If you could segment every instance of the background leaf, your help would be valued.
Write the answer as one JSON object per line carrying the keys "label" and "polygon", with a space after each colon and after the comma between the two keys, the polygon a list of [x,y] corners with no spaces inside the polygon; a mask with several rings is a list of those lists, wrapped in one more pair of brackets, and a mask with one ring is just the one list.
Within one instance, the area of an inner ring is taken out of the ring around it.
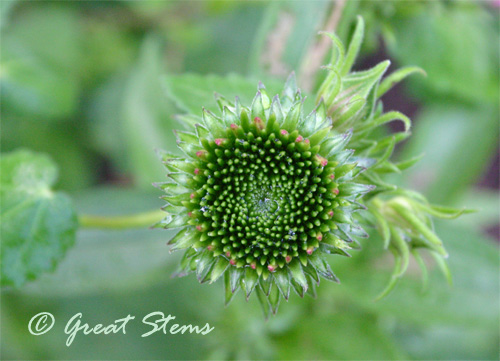
{"label": "background leaf", "polygon": [[[428,107],[417,119],[412,140],[407,145],[402,155],[403,159],[407,157],[414,156],[425,150],[425,154],[422,160],[408,172],[406,176],[415,187],[425,190],[431,202],[447,204],[456,202],[459,196],[482,176],[482,171],[491,161],[490,156],[498,144],[498,111],[491,108],[466,108],[457,104],[442,104]],[[446,136],[441,135],[445,132]]]}
{"label": "background leaf", "polygon": [[12,22],[8,28],[2,29],[2,53],[0,59],[2,70],[0,77],[0,84],[3,96],[2,107],[8,106],[10,110],[19,115],[44,116],[60,119],[72,113],[77,106],[79,59],[81,55],[78,45],[80,40],[79,30],[75,12],[70,9],[48,5],[33,8],[19,16]]}
{"label": "background leaf", "polygon": [[[218,107],[215,101],[214,94],[218,93],[222,95],[229,101],[234,102],[235,95],[239,97],[242,103],[246,104],[250,104],[255,96],[259,80],[249,79],[235,74],[231,74],[224,77],[216,75],[211,75],[205,76],[193,74],[185,74],[181,75],[170,75],[164,78],[164,83],[167,94],[175,103],[177,107],[183,111],[196,115],[201,116],[203,107],[218,113]],[[284,84],[280,82],[269,80],[271,81],[263,81],[267,92],[271,97],[280,93]]]}
{"label": "background leaf", "polygon": [[394,31],[394,41],[388,43],[390,53],[403,65],[417,65],[427,72],[428,78],[415,77],[409,81],[414,85],[414,90],[419,96],[429,101],[435,101],[435,95],[441,97],[446,96],[460,100],[472,101],[480,103],[494,102],[498,99],[499,93],[498,85],[499,75],[497,70],[499,59],[499,34],[495,24],[494,12],[488,12],[483,8],[460,2],[447,6],[440,2],[431,2],[425,11],[406,17],[404,13],[391,24]]}
{"label": "background leaf", "polygon": [[149,189],[154,181],[165,177],[162,165],[155,152],[155,148],[167,147],[175,152],[175,138],[171,126],[173,107],[165,99],[159,79],[164,72],[164,62],[162,58],[162,46],[160,40],[154,36],[146,39],[142,45],[139,59],[127,82],[122,105],[123,131],[125,135],[127,151],[130,157],[129,163],[132,170],[135,183],[140,187]]}
{"label": "background leaf", "polygon": [[57,178],[57,170],[54,164],[46,156],[36,154],[26,151],[19,151],[3,156],[0,161],[1,179],[0,197],[2,206],[0,215],[1,247],[1,265],[2,285],[10,285],[18,287],[27,281],[35,279],[42,273],[54,269],[57,264],[64,256],[68,248],[73,245],[77,226],[76,215],[67,196],[60,193],[54,193],[51,188]]}
{"label": "background leaf", "polygon": [[[56,272],[50,275],[42,276],[38,282],[28,285],[24,289],[27,293],[40,296],[48,292],[54,296],[70,296],[74,297],[97,293],[104,289],[110,292],[119,292],[129,289],[144,289],[154,278],[167,279],[176,266],[181,254],[177,253],[170,254],[166,243],[176,232],[145,228],[141,229],[123,230],[114,230],[82,229],[78,232],[74,248],[59,266]],[[163,204],[152,189],[146,191],[105,187],[80,192],[73,197],[78,206],[77,211],[82,214],[90,214],[103,216],[108,215],[128,214],[147,211],[159,207]]]}
{"label": "background leaf", "polygon": [[326,17],[332,2],[320,0],[311,2],[295,1],[282,1],[269,3],[255,36],[248,63],[249,73],[255,75],[271,74],[276,77],[286,78],[292,70],[298,72],[309,48]]}

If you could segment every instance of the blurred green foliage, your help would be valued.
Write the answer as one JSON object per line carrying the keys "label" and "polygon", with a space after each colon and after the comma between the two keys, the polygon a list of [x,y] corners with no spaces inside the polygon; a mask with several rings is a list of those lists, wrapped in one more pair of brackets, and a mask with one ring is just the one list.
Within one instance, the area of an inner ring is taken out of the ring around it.
{"label": "blurred green foliage", "polygon": [[[409,265],[414,276],[403,280],[386,300],[371,302],[388,278],[393,265],[375,236],[363,243],[364,249],[348,260],[336,259],[330,263],[343,284],[320,286],[317,300],[292,297],[277,316],[265,323],[255,302],[246,303],[240,294],[228,308],[224,308],[220,286],[200,286],[194,278],[169,279],[179,256],[167,254],[168,232],[155,230],[105,231],[81,230],[75,244],[57,270],[19,289],[2,289],[1,358],[6,359],[365,359],[497,359],[499,351],[499,246],[484,234],[484,228],[498,224],[498,189],[482,189],[474,186],[484,175],[498,146],[499,22],[498,9],[488,2],[444,1],[351,1],[347,2],[337,32],[344,41],[350,37],[357,13],[366,18],[368,42],[361,52],[368,57],[383,47],[397,66],[421,66],[428,76],[411,78],[404,88],[395,87],[385,97],[404,92],[408,103],[420,104],[415,119],[414,135],[401,151],[405,155],[425,154],[423,160],[408,173],[405,182],[426,192],[431,202],[477,208],[484,210],[448,225],[438,223],[437,230],[447,246],[455,286],[449,288],[438,272],[430,271],[426,292],[422,290],[416,265]],[[60,168],[57,189],[69,191],[78,212],[101,214],[129,213],[159,207],[158,193],[149,184],[165,177],[154,152],[155,147],[176,151],[172,130],[184,126],[172,116],[188,108],[194,111],[215,104],[204,96],[207,89],[229,96],[252,97],[259,79],[270,89],[288,74],[270,74],[270,65],[262,60],[270,52],[269,37],[285,14],[290,17],[295,41],[284,40],[283,69],[299,71],[304,56],[331,7],[328,1],[291,1],[269,2],[219,1],[188,2],[132,1],[41,2],[1,1],[0,8],[1,33],[0,76],[2,127],[1,152],[24,148],[49,154]],[[30,336],[26,326],[31,317],[41,311],[53,312],[57,320],[66,320],[80,311],[90,323],[109,322],[132,313],[138,319],[156,310],[177,316],[178,321],[196,324],[210,323],[216,329],[207,336],[161,334],[141,339],[144,330],[138,323],[124,335],[78,337],[71,347],[64,346],[63,322],[57,323],[54,330],[41,337]],[[177,103],[167,99],[168,86],[177,86],[176,93],[187,91]]]}

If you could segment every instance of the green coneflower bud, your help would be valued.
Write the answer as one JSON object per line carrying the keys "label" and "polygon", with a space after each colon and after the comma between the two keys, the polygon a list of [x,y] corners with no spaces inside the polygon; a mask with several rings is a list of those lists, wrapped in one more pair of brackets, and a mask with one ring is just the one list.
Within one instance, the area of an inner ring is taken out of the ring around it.
{"label": "green coneflower bud", "polygon": [[321,104],[307,118],[302,115],[303,98],[297,90],[292,76],[287,83],[281,99],[278,95],[271,100],[261,84],[250,108],[242,106],[237,99],[234,105],[219,96],[218,101],[222,113],[220,117],[205,110],[193,133],[177,132],[178,146],[186,155],[186,159],[165,154],[161,155],[169,173],[170,182],[158,184],[167,194],[164,198],[169,204],[164,208],[169,214],[159,225],[165,228],[182,228],[170,242],[174,249],[188,249],[181,263],[180,275],[195,271],[200,282],[213,282],[225,274],[226,302],[230,301],[234,293],[242,286],[248,298],[255,289],[259,293],[261,301],[269,300],[271,308],[275,313],[281,296],[288,299],[291,286],[302,296],[308,290],[312,291],[320,276],[335,281],[335,276],[323,258],[323,254],[344,254],[352,239],[349,234],[364,234],[351,218],[352,213],[359,208],[355,199],[373,188],[368,185],[352,183],[353,179],[361,169],[351,159],[352,151],[343,150],[350,138],[350,133],[336,134],[331,131],[331,119],[326,116],[325,107]]}

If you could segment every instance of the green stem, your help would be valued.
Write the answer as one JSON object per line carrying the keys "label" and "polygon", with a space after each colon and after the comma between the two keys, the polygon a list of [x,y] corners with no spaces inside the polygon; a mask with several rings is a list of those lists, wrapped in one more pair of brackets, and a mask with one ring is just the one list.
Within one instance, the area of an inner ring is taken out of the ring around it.
{"label": "green stem", "polygon": [[163,219],[166,214],[164,211],[158,210],[145,212],[135,214],[119,216],[107,216],[85,215],[80,215],[79,220],[80,226],[86,228],[111,229],[121,229],[142,228],[149,227]]}

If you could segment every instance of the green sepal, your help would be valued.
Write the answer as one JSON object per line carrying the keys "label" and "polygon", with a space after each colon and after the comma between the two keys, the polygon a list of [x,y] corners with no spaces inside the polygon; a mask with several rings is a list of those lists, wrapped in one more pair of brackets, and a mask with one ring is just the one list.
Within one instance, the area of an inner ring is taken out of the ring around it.
{"label": "green sepal", "polygon": [[224,284],[225,302],[225,306],[228,306],[229,304],[232,300],[236,292],[234,291],[238,290],[232,291],[231,287],[231,283],[230,276],[229,272],[225,272],[224,275]]}
{"label": "green sepal", "polygon": [[334,172],[335,176],[335,180],[336,178],[337,180],[342,178],[354,169],[357,165],[357,163],[347,163],[335,168]]}
{"label": "green sepal", "polygon": [[391,111],[386,113],[385,113],[369,122],[363,125],[356,130],[360,132],[364,130],[371,129],[375,128],[379,126],[393,121],[398,120],[402,121],[405,127],[405,131],[409,131],[411,124],[411,120],[405,115],[399,112],[395,111]]}
{"label": "green sepal", "polygon": [[187,162],[185,158],[172,158],[165,160],[163,163],[166,169],[170,171],[175,172],[181,171],[189,174],[193,174],[195,167],[193,163],[189,162]]}
{"label": "green sepal", "polygon": [[335,282],[340,283],[339,279],[337,277],[332,271],[329,265],[319,254],[319,252],[315,252],[309,257],[309,261],[314,268],[315,268],[319,275],[328,280]]}
{"label": "green sepal", "polygon": [[176,206],[183,206],[183,202],[188,201],[189,201],[190,197],[190,193],[186,193],[177,195],[173,196],[169,196],[165,195],[160,197],[162,199],[166,201],[170,204]]}
{"label": "green sepal", "polygon": [[172,179],[178,186],[187,185],[189,186],[189,184],[193,179],[193,177],[183,172],[172,172],[168,174],[168,177]]}
{"label": "green sepal", "polygon": [[321,129],[320,129],[310,136],[309,135],[310,146],[313,147],[321,142],[331,130],[331,127],[325,127]]}
{"label": "green sepal", "polygon": [[228,273],[229,271],[230,279],[230,288],[233,293],[240,287],[240,280],[243,275],[245,271],[242,268],[230,267]]}
{"label": "green sepal", "polygon": [[308,276],[317,283],[321,282],[320,281],[320,279],[318,273],[314,267],[312,266],[310,262],[309,261],[307,265],[302,267],[305,274]]}
{"label": "green sepal", "polygon": [[178,142],[182,142],[195,144],[199,144],[199,137],[195,134],[190,132],[184,131],[174,130],[174,133]]}
{"label": "green sepal", "polygon": [[285,300],[289,300],[290,290],[290,275],[286,269],[287,268],[279,268],[273,275],[274,280],[279,290],[283,296]]}
{"label": "green sepal", "polygon": [[339,134],[332,137],[327,137],[323,143],[321,144],[321,148],[322,154],[328,158],[337,153],[343,150],[349,142],[353,134],[351,129],[344,133]]}
{"label": "green sepal", "polygon": [[154,183],[153,185],[158,188],[162,190],[169,196],[176,196],[190,191],[189,189],[176,183],[168,182],[161,182],[159,183]]}
{"label": "green sepal", "polygon": [[419,73],[425,76],[427,75],[425,71],[418,67],[411,66],[409,67],[404,67],[397,70],[386,77],[382,81],[379,86],[376,94],[379,99],[396,84],[401,81],[408,76],[415,73]]}
{"label": "green sepal", "polygon": [[388,221],[387,221],[377,209],[377,208],[369,204],[368,208],[370,212],[375,219],[376,222],[375,225],[378,232],[381,236],[383,241],[384,249],[388,248],[391,237],[390,236],[390,230]]}
{"label": "green sepal", "polygon": [[203,123],[207,129],[209,129],[212,135],[217,136],[222,133],[223,133],[224,129],[222,125],[221,119],[216,116],[210,111],[204,108],[203,107],[202,119]]}
{"label": "green sepal", "polygon": [[222,257],[219,257],[217,262],[214,266],[211,272],[210,279],[210,283],[216,282],[228,267],[229,266],[229,262],[226,258]]}
{"label": "green sepal", "polygon": [[451,272],[445,260],[440,253],[436,252],[431,252],[431,254],[435,260],[438,266],[445,277],[446,280],[450,287],[454,284],[453,283]]}
{"label": "green sepal", "polygon": [[[253,100],[251,107],[251,119],[259,118],[262,120],[266,118],[265,114],[265,110],[266,108],[264,102],[264,98],[261,91],[258,91],[256,95]],[[268,108],[270,105],[269,103]]]}
{"label": "green sepal", "polygon": [[328,36],[332,41],[332,53],[330,61],[330,63],[332,67],[336,67],[343,63],[344,62],[345,54],[345,48],[343,42],[338,38],[336,34],[327,32],[320,31],[319,34]]}
{"label": "green sepal", "polygon": [[240,114],[241,126],[245,132],[249,132],[251,128],[251,122],[250,117],[248,113],[245,109],[242,109]]}
{"label": "green sepal", "polygon": [[412,210],[401,204],[396,202],[392,202],[391,206],[397,213],[400,217],[406,221],[409,226],[419,234],[423,236],[426,241],[426,243],[430,248],[434,250],[442,256],[446,258],[448,254],[444,248],[442,241],[439,238],[429,227],[426,223],[413,214]]}
{"label": "green sepal", "polygon": [[283,90],[281,99],[282,105],[284,109],[288,109],[293,103],[295,99],[295,96],[298,90],[297,86],[296,81],[295,73],[293,71],[288,77],[287,79]]}
{"label": "green sepal", "polygon": [[274,118],[272,122],[271,121],[270,123],[268,119],[267,130],[268,134],[273,128],[274,123],[276,123],[280,126],[282,124],[284,120],[284,116],[282,110],[282,106],[281,106],[279,97],[278,95],[273,98],[270,111],[270,116],[274,114]]}
{"label": "green sepal", "polygon": [[299,101],[294,104],[293,104],[288,113],[281,127],[289,132],[291,132],[295,130],[299,121],[301,115],[302,107],[302,101]]}
{"label": "green sepal", "polygon": [[342,165],[348,162],[354,153],[354,150],[350,149],[348,149],[335,154],[329,157],[328,160],[337,163],[337,165]]}
{"label": "green sepal", "polygon": [[189,248],[184,254],[180,261],[179,267],[176,272],[173,273],[172,277],[181,277],[185,276],[191,272],[190,265],[191,261],[196,254],[198,253],[195,249],[191,248]]}
{"label": "green sepal", "polygon": [[184,126],[193,127],[198,123],[201,121],[201,117],[197,116],[193,114],[177,114],[172,117],[178,122],[178,123]]}
{"label": "green sepal", "polygon": [[168,214],[162,221],[158,222],[160,226],[167,229],[173,229],[182,227],[186,227],[188,225],[187,221],[189,220],[189,217],[186,212],[181,214],[175,215]]}
{"label": "green sepal", "polygon": [[264,272],[263,271],[263,275],[260,279],[260,286],[262,290],[266,296],[269,296],[272,284],[273,278],[274,277],[270,277],[270,275],[268,272],[267,277],[264,276]]}
{"label": "green sepal", "polygon": [[250,268],[246,268],[245,272],[245,276],[241,279],[242,285],[244,287],[246,295],[247,301],[254,290],[259,280],[259,276],[256,271]]}
{"label": "green sepal", "polygon": [[422,289],[425,290],[428,284],[428,274],[426,265],[417,249],[414,248],[410,250],[421,271],[422,285]]}
{"label": "green sepal", "polygon": [[180,149],[187,155],[193,158],[196,158],[196,154],[203,149],[200,145],[191,143],[182,142],[178,142],[177,144]]}
{"label": "green sepal", "polygon": [[179,155],[175,154],[172,153],[165,150],[156,148],[155,151],[158,157],[162,163],[164,163],[169,160],[172,159],[179,158]]}
{"label": "green sepal", "polygon": [[405,170],[411,167],[421,160],[424,156],[426,154],[421,154],[417,156],[416,156],[401,162],[395,163],[395,166],[401,171]]}
{"label": "green sepal", "polygon": [[271,308],[270,303],[269,305],[268,299],[260,288],[261,287],[256,287],[255,290],[257,297],[265,318],[267,320],[269,316]]}
{"label": "green sepal", "polygon": [[351,126],[358,118],[359,114],[365,105],[366,101],[364,97],[357,95],[352,96],[347,103],[346,101],[344,106],[339,108],[339,111],[332,114],[332,122],[335,128],[340,129],[344,129]]}
{"label": "green sepal", "polygon": [[290,271],[293,280],[294,280],[301,286],[305,293],[305,290],[306,292],[308,286],[306,278],[299,260],[295,259],[294,258],[287,266]]}
{"label": "green sepal", "polygon": [[307,294],[313,298],[317,298],[316,285],[312,276],[308,275],[306,275],[308,283],[308,287],[306,291],[306,295]]}
{"label": "green sepal", "polygon": [[270,306],[273,314],[276,314],[279,306],[280,300],[280,292],[276,284],[273,284],[271,288],[270,292],[268,296]]}
{"label": "green sepal", "polygon": [[[377,161],[374,166],[374,168],[375,168],[380,165],[387,161],[391,156],[394,150],[396,144],[396,140],[394,136],[391,139],[384,152],[381,156],[377,157]],[[398,168],[394,166],[393,169],[395,169],[395,172],[400,172]]]}
{"label": "green sepal", "polygon": [[362,17],[358,15],[357,19],[357,23],[352,37],[350,41],[349,46],[342,65],[341,72],[341,76],[348,74],[352,67],[360,49],[364,35],[364,22]]}
{"label": "green sepal", "polygon": [[179,214],[185,211],[185,207],[168,205],[166,205],[161,207],[162,210],[169,214]]}
{"label": "green sepal", "polygon": [[389,66],[391,61],[386,60],[367,70],[348,74],[344,77],[342,87],[344,90],[339,95],[335,101],[337,102],[343,99],[350,98],[356,95],[366,99],[371,90],[378,82]]}
{"label": "green sepal", "polygon": [[196,270],[196,274],[197,278],[200,283],[204,283],[208,281],[210,275],[210,271],[216,260],[213,256],[209,251],[205,250],[205,251],[201,253],[198,259],[197,267]]}
{"label": "green sepal", "polygon": [[198,143],[200,139],[209,138],[211,135],[210,131],[202,125],[200,124],[196,124],[195,127],[198,140]]}
{"label": "green sepal", "polygon": [[234,105],[233,103],[229,101],[222,95],[216,92],[215,91],[214,96],[215,100],[219,107],[219,110],[223,112],[224,108],[233,107]]}
{"label": "green sepal", "polygon": [[390,228],[391,234],[391,244],[399,255],[401,259],[400,269],[398,275],[398,276],[402,276],[406,271],[408,267],[409,263],[409,256],[410,252],[409,247],[403,236],[401,234],[399,230],[393,227]]}
{"label": "green sepal", "polygon": [[402,263],[401,257],[395,254],[394,260],[395,260],[393,271],[391,275],[390,279],[385,288],[375,297],[374,301],[378,301],[385,297],[386,296],[393,290],[399,279],[400,278],[399,273],[401,266],[401,261]]}
{"label": "green sepal", "polygon": [[476,212],[476,210],[467,209],[463,208],[461,209],[457,209],[452,207],[448,207],[435,205],[428,205],[420,203],[416,203],[417,207],[429,214],[438,218],[445,219],[455,219],[463,214],[472,213]]}
{"label": "green sepal", "polygon": [[182,230],[166,244],[168,245],[172,245],[169,252],[173,252],[177,250],[185,249],[189,248],[199,239],[199,235],[192,230],[188,228]]}
{"label": "green sepal", "polygon": [[349,200],[354,200],[362,195],[371,191],[375,188],[373,185],[362,184],[349,182],[350,183],[341,183],[339,186],[339,196]]}
{"label": "green sepal", "polygon": [[304,297],[306,290],[293,278],[291,278],[291,283],[292,287],[297,294],[302,298]]}
{"label": "green sepal", "polygon": [[223,111],[222,118],[226,127],[230,127],[232,123],[233,124],[238,124],[240,120],[239,119],[235,113],[230,109],[228,107],[224,107]]}

